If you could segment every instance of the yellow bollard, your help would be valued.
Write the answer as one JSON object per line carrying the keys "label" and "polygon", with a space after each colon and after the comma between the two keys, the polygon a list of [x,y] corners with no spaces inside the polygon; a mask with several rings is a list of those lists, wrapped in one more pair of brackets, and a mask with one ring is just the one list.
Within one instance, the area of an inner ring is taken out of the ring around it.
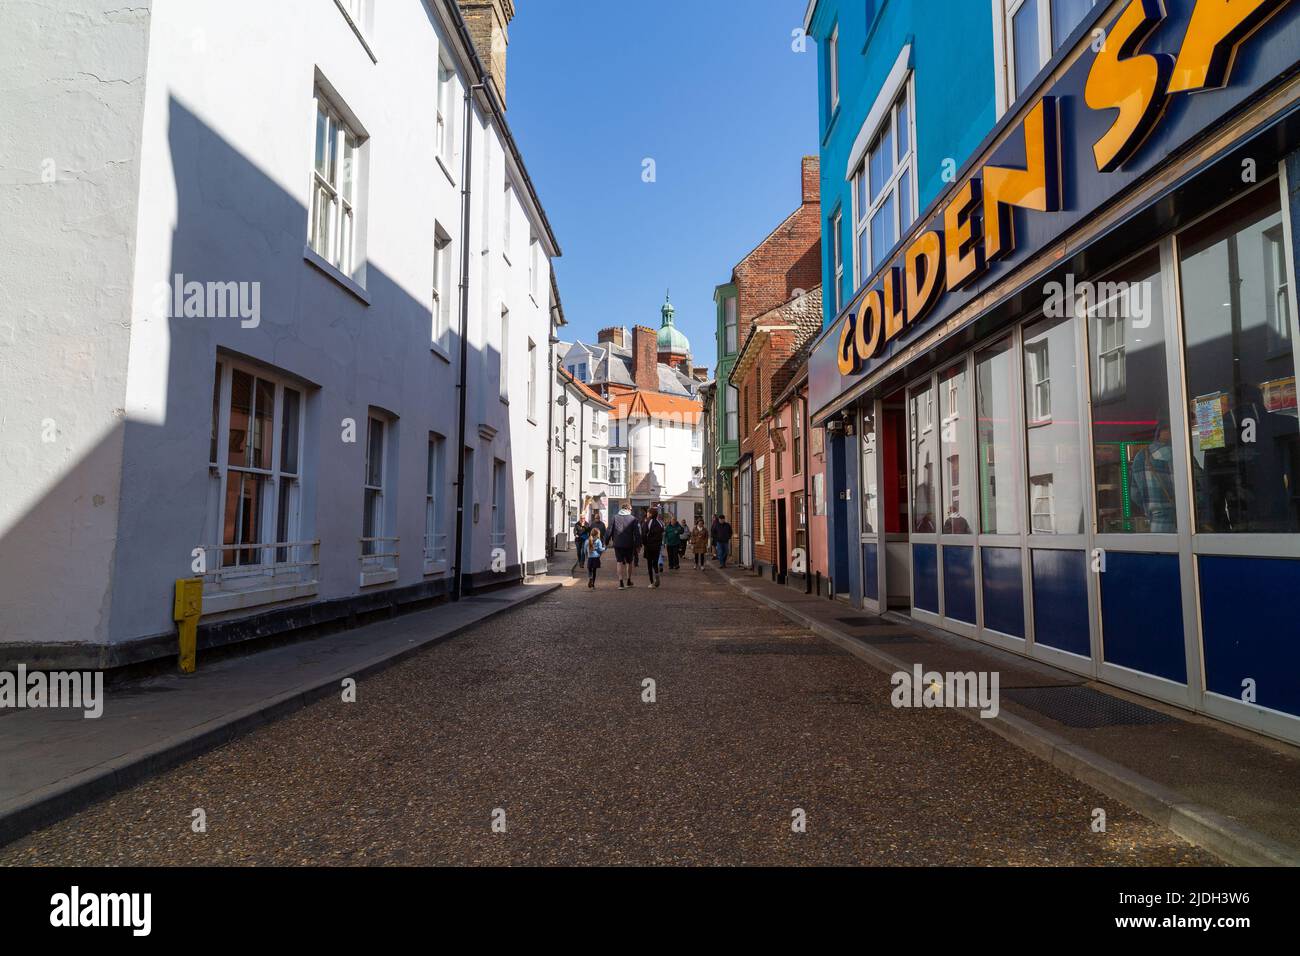
{"label": "yellow bollard", "polygon": [[197,626],[202,610],[202,578],[190,578],[176,579],[173,617],[179,626],[179,658],[180,670],[184,673],[193,673],[196,669]]}

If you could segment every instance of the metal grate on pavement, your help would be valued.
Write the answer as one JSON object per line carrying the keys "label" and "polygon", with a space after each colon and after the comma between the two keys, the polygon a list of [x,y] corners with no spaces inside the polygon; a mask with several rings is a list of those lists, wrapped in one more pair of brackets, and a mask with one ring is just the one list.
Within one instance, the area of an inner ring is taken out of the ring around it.
{"label": "metal grate on pavement", "polygon": [[1056,687],[1018,688],[1002,690],[1002,695],[1011,700],[1067,726],[1090,729],[1113,726],[1153,725],[1180,722],[1176,718],[1132,702],[1082,686],[1058,686]]}

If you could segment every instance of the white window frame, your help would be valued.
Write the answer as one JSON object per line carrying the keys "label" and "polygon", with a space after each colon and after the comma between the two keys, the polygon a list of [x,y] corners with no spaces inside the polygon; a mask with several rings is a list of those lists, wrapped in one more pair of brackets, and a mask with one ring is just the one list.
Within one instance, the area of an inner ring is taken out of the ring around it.
{"label": "white window frame", "polygon": [[514,188],[508,177],[504,182],[503,197],[502,246],[503,257],[510,263],[510,258],[512,230],[513,196]]}
{"label": "white window frame", "polygon": [[[1054,480],[1051,474],[1030,477],[1030,506],[1031,528],[1033,533],[1053,534],[1056,530],[1056,522],[1054,492]],[[1040,524],[1041,519],[1046,519],[1046,528]],[[1046,508],[1040,508],[1040,504],[1045,504]]]}
{"label": "white window frame", "polygon": [[500,336],[499,377],[500,398],[505,402],[508,398],[508,385],[509,363],[508,359],[509,347],[509,309],[503,305],[501,311]]}
{"label": "white window frame", "polygon": [[[356,267],[357,226],[363,149],[368,141],[366,135],[355,130],[342,111],[319,84],[315,88],[314,100],[316,108],[309,185],[307,243],[314,253],[348,277],[352,277]],[[322,119],[325,123],[324,170],[318,168],[316,153]],[[320,221],[322,209],[328,209],[328,221],[323,227]]]}
{"label": "white window frame", "polygon": [[527,416],[529,420],[535,422],[537,413],[537,355],[538,351],[535,343],[530,337],[527,342]]}
{"label": "white window frame", "polygon": [[435,145],[435,155],[442,164],[445,171],[454,180],[455,127],[454,92],[456,72],[439,57],[437,69],[437,81]]}
{"label": "white window frame", "polygon": [[[1058,48],[1054,41],[1052,0],[993,0],[995,40],[995,60],[997,68],[997,110],[1000,118],[1018,98],[1016,78],[1015,47],[1013,29],[1015,15],[1027,4],[1035,4],[1037,8],[1039,61],[1028,80],[1037,75],[1056,53]],[[1092,0],[1093,8],[1099,0]],[[1067,37],[1061,37],[1062,44]]]}
{"label": "white window frame", "polygon": [[[918,213],[917,155],[916,142],[916,104],[914,88],[914,71],[909,70],[896,91],[880,123],[873,132],[859,164],[851,177],[850,186],[853,209],[853,253],[855,272],[855,288],[860,286],[875,272],[870,260],[875,260],[877,251],[871,247],[870,225],[875,215],[892,196],[895,246],[915,220]],[[894,153],[890,175],[873,199],[870,178],[871,155],[887,130],[892,133],[891,141]],[[899,154],[898,120],[899,104],[906,100],[908,144],[906,153]],[[902,221],[900,182],[906,174],[908,181],[907,199],[910,217],[906,222]],[[867,244],[868,262],[862,262],[863,238]],[[862,208],[861,196],[866,197],[866,209]],[[865,179],[866,190],[861,188]]]}
{"label": "white window frame", "polygon": [[451,271],[452,253],[452,241],[450,235],[435,221],[434,245],[432,304],[433,308],[432,342],[444,352],[449,351],[452,298],[452,275]]}
{"label": "white window frame", "polygon": [[738,309],[737,298],[734,294],[724,298],[724,340],[725,354],[734,354],[738,349]]}
{"label": "white window frame", "polygon": [[608,480],[610,484],[617,485],[621,485],[625,483],[626,470],[625,466],[626,462],[626,456],[621,454],[610,455],[608,459]]}
{"label": "white window frame", "polygon": [[840,100],[839,69],[839,28],[837,23],[832,30],[827,45],[828,69],[828,86],[830,94],[830,109],[832,113],[838,108]]}
{"label": "white window frame", "polygon": [[842,237],[842,227],[843,219],[842,208],[837,208],[831,220],[833,276],[832,303],[832,316],[838,316],[842,306],[841,302],[844,267]]}
{"label": "white window frame", "polygon": [[733,442],[739,441],[739,405],[740,397],[738,388],[727,385],[725,402],[726,442]]}
{"label": "white window frame", "polygon": [[446,456],[446,438],[430,431],[428,440],[426,486],[425,539],[423,554],[425,574],[445,573],[448,568],[447,534],[443,529],[442,505],[437,496],[446,485],[445,478]]}
{"label": "white window frame", "polygon": [[1031,416],[1028,425],[1033,426],[1052,422],[1051,377],[1049,343],[1045,338],[1043,341],[1027,345],[1024,350],[1029,359],[1030,375],[1026,385],[1031,397]]}
{"label": "white window frame", "polygon": [[[281,584],[295,589],[305,585],[312,594],[318,579],[317,543],[297,541],[302,522],[301,510],[307,467],[304,442],[307,393],[299,384],[273,372],[231,360],[220,355],[215,366],[215,461],[209,460],[209,475],[214,479],[215,507],[211,509],[215,545],[205,547],[205,614],[239,607],[283,599]],[[248,463],[230,465],[230,430],[233,375],[237,371],[251,377],[250,422],[257,417],[257,380],[272,385],[271,460],[269,469]],[[241,525],[237,518],[227,522],[227,490],[232,477],[239,482],[245,474],[264,479],[268,490],[261,503],[258,521],[261,541],[224,541],[224,530],[228,525],[237,531]],[[297,471],[287,471],[282,457],[286,390],[299,395],[296,428]],[[244,592],[261,589],[265,600],[245,600],[227,607],[219,595],[228,592]],[[256,552],[256,558],[242,563],[241,552]],[[226,565],[226,554],[234,555],[233,563]],[[282,513],[282,490],[288,488]]]}

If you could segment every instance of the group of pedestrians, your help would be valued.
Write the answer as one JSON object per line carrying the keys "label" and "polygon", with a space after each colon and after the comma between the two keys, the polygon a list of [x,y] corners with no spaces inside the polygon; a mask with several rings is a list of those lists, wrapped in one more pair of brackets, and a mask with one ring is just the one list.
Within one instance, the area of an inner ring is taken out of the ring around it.
{"label": "group of pedestrians", "polygon": [[694,569],[703,570],[711,545],[721,566],[725,567],[733,530],[723,515],[717,515],[711,528],[705,529],[703,518],[697,518],[692,529],[673,515],[662,516],[658,508],[651,506],[639,517],[633,513],[629,502],[624,502],[606,526],[599,511],[594,511],[590,520],[581,515],[573,530],[578,555],[572,571],[584,566],[588,572],[588,588],[595,588],[602,555],[611,548],[614,552],[620,590],[634,587],[633,572],[644,557],[651,587],[660,588],[665,561],[669,570],[679,570],[681,559],[689,548],[694,557]]}

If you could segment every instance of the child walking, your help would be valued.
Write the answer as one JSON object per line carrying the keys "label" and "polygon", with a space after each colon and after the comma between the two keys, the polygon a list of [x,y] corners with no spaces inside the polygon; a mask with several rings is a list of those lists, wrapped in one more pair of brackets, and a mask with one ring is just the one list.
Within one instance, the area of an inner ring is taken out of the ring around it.
{"label": "child walking", "polygon": [[587,544],[587,567],[589,574],[588,587],[594,589],[596,585],[596,578],[600,565],[600,555],[607,549],[602,540],[600,529],[593,527],[590,532]]}

